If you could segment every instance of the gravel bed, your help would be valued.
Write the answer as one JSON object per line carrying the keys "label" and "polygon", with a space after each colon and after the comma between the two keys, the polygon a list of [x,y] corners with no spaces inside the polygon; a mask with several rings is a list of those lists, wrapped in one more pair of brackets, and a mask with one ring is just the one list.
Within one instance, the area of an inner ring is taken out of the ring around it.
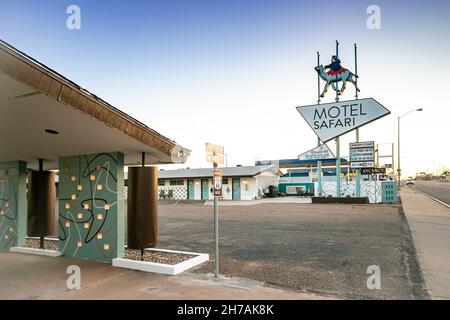
{"label": "gravel bed", "polygon": [[[59,240],[55,239],[56,240],[44,240],[44,249],[54,251],[59,251]],[[26,239],[26,247],[36,249],[40,249],[40,240],[38,239]]]}
{"label": "gravel bed", "polygon": [[[159,251],[147,251],[147,249],[144,253],[144,261],[164,264],[173,265],[186,261],[194,257],[194,255],[182,254],[174,253]],[[134,249],[125,249],[124,259],[136,260],[141,261],[141,251]]]}

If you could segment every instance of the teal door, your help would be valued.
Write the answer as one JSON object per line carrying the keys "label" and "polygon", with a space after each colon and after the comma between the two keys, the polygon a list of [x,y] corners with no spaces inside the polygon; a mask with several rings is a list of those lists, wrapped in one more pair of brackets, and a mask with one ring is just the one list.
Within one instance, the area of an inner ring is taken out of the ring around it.
{"label": "teal door", "polygon": [[208,200],[209,198],[209,192],[208,183],[208,179],[202,179],[201,182],[201,199],[204,200]]}
{"label": "teal door", "polygon": [[188,199],[193,200],[195,199],[195,192],[194,194],[195,185],[194,180],[188,180]]}
{"label": "teal door", "polygon": [[232,199],[235,200],[239,200],[241,199],[240,188],[240,178],[233,178],[232,181]]}

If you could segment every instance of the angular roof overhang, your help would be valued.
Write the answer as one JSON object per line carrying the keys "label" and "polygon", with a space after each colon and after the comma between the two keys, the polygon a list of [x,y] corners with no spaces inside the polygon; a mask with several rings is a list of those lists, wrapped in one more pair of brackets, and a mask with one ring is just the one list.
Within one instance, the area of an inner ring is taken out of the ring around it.
{"label": "angular roof overhang", "polygon": [[[32,168],[37,167],[38,159],[45,159],[46,169],[56,168],[58,157],[74,155],[118,151],[124,153],[126,165],[141,164],[142,152],[146,155],[146,164],[159,164],[184,163],[191,152],[121,111],[54,71],[0,40],[0,161],[24,160],[28,162],[28,166]],[[48,134],[47,129],[57,131],[59,134]]]}

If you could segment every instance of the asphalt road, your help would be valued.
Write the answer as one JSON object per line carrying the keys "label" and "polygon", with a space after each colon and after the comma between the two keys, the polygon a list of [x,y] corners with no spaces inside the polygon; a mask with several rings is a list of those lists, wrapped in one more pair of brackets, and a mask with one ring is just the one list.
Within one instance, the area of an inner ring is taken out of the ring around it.
{"label": "asphalt road", "polygon": [[[220,266],[221,274],[252,279],[263,282],[268,286],[295,291],[309,292],[341,298],[366,299],[414,299],[426,297],[426,292],[422,291],[423,282],[418,276],[418,265],[406,221],[398,206],[290,204],[265,204],[249,206],[220,206]],[[211,261],[194,271],[198,273],[212,273],[214,256],[213,233],[213,208],[198,203],[184,204],[159,204],[159,247],[164,248],[209,253]],[[367,289],[367,268],[373,264],[381,268],[381,290],[371,290]]]}
{"label": "asphalt road", "polygon": [[448,205],[450,205],[450,182],[444,182],[426,181],[416,180],[415,183],[415,188],[447,204]]}

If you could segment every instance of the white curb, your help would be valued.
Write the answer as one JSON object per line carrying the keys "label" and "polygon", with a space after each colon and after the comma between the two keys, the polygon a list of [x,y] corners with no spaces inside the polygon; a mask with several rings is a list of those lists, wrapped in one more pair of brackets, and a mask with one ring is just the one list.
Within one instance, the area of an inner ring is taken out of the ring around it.
{"label": "white curb", "polygon": [[11,247],[9,250],[10,252],[37,255],[52,257],[58,257],[62,255],[61,252],[57,251],[47,250],[43,249],[39,249],[23,247]]}
{"label": "white curb", "polygon": [[148,272],[170,275],[177,275],[185,271],[203,263],[209,260],[209,255],[207,254],[194,253],[190,252],[177,251],[162,249],[146,249],[146,251],[150,251],[175,253],[195,256],[192,258],[177,264],[173,265],[142,261],[127,259],[120,258],[116,258],[112,260],[112,264],[114,267],[118,267],[141,271]]}

